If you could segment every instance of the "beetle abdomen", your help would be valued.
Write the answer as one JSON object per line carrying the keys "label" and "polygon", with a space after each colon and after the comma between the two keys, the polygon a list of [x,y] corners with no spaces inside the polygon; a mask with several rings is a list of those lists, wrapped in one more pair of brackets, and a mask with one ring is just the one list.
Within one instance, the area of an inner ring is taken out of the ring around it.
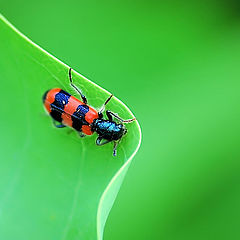
{"label": "beetle abdomen", "polygon": [[81,131],[90,136],[92,133],[90,126],[94,119],[98,118],[98,114],[96,110],[85,104],[65,91],[59,88],[55,88],[48,91],[44,94],[43,99],[44,105],[47,111],[51,116],[55,120],[68,126],[73,128],[78,131]]}

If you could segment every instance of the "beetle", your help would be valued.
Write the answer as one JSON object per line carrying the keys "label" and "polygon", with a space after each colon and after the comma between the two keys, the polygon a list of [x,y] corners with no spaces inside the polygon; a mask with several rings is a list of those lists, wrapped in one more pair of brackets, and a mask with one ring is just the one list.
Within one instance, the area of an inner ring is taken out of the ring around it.
{"label": "beetle", "polygon": [[[113,156],[117,156],[117,146],[121,139],[128,132],[124,124],[124,123],[128,123],[133,122],[136,118],[125,120],[121,118],[116,114],[108,110],[106,111],[107,119],[103,119],[103,112],[106,106],[113,96],[112,93],[104,103],[101,109],[98,111],[88,105],[87,99],[80,89],[73,84],[72,77],[72,68],[70,68],[68,74],[69,72],[69,77],[70,85],[80,94],[82,101],[76,98],[67,92],[59,88],[54,88],[49,90],[44,93],[43,98],[43,103],[46,110],[48,114],[52,117],[54,125],[58,128],[63,128],[67,126],[72,128],[79,133],[80,137],[84,137],[87,135],[92,135],[95,131],[98,135],[95,143],[99,146],[106,144],[110,142],[114,142]],[[113,118],[117,119],[118,122],[114,121]]]}

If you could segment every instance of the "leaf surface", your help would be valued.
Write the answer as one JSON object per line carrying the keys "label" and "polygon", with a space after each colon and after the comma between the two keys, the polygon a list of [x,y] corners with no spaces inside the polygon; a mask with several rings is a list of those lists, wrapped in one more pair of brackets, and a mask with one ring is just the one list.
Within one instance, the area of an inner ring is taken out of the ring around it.
{"label": "leaf surface", "polygon": [[[102,239],[105,222],[132,158],[138,150],[141,139],[141,132],[137,121],[127,125],[128,133],[122,140],[118,148],[117,158],[112,156],[113,144],[107,144],[100,147],[95,145],[96,134],[82,139],[68,128],[58,129],[54,127],[50,117],[45,114],[42,102],[42,97],[45,91],[55,87],[60,87],[75,96],[79,97],[75,91],[69,86],[68,73],[69,67],[39,47],[14,28],[4,17],[0,15],[0,66],[1,92],[1,114],[0,137],[1,149],[0,153],[1,159],[0,176],[0,239],[8,240],[13,239],[39,239],[50,240],[54,239],[69,240],[82,239],[87,240]],[[110,93],[95,84],[73,70],[73,81],[83,92],[87,96],[89,104],[98,110]],[[114,97],[109,103],[107,108],[117,113],[125,119],[132,118],[133,114],[121,101]]]}

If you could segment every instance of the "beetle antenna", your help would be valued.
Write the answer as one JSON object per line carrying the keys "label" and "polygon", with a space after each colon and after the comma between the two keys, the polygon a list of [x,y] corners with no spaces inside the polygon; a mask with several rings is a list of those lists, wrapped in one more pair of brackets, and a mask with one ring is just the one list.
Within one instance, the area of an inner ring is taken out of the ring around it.
{"label": "beetle antenna", "polygon": [[84,104],[87,104],[87,100],[83,93],[81,91],[77,86],[76,87],[74,83],[73,85],[71,70],[73,69],[71,68],[69,68],[69,78],[71,86],[81,95],[82,100]]}
{"label": "beetle antenna", "polygon": [[99,113],[100,114],[104,111],[105,107],[111,99],[113,96],[113,94],[111,94],[107,99],[100,110]]}

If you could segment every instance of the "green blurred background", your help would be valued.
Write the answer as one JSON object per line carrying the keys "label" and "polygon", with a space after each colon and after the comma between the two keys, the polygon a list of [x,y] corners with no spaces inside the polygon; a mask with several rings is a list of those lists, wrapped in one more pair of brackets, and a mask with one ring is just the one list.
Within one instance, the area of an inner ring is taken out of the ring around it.
{"label": "green blurred background", "polygon": [[240,119],[239,108],[240,94],[240,3],[236,0],[215,1],[211,0],[195,1],[79,1],[26,1],[8,0],[1,3],[0,10],[5,17],[33,41],[90,79],[111,92],[126,103],[135,114],[141,124],[143,135],[142,145],[131,166],[106,224],[104,240],[141,239],[240,239],[240,170],[239,157],[240,129],[239,125]]}

